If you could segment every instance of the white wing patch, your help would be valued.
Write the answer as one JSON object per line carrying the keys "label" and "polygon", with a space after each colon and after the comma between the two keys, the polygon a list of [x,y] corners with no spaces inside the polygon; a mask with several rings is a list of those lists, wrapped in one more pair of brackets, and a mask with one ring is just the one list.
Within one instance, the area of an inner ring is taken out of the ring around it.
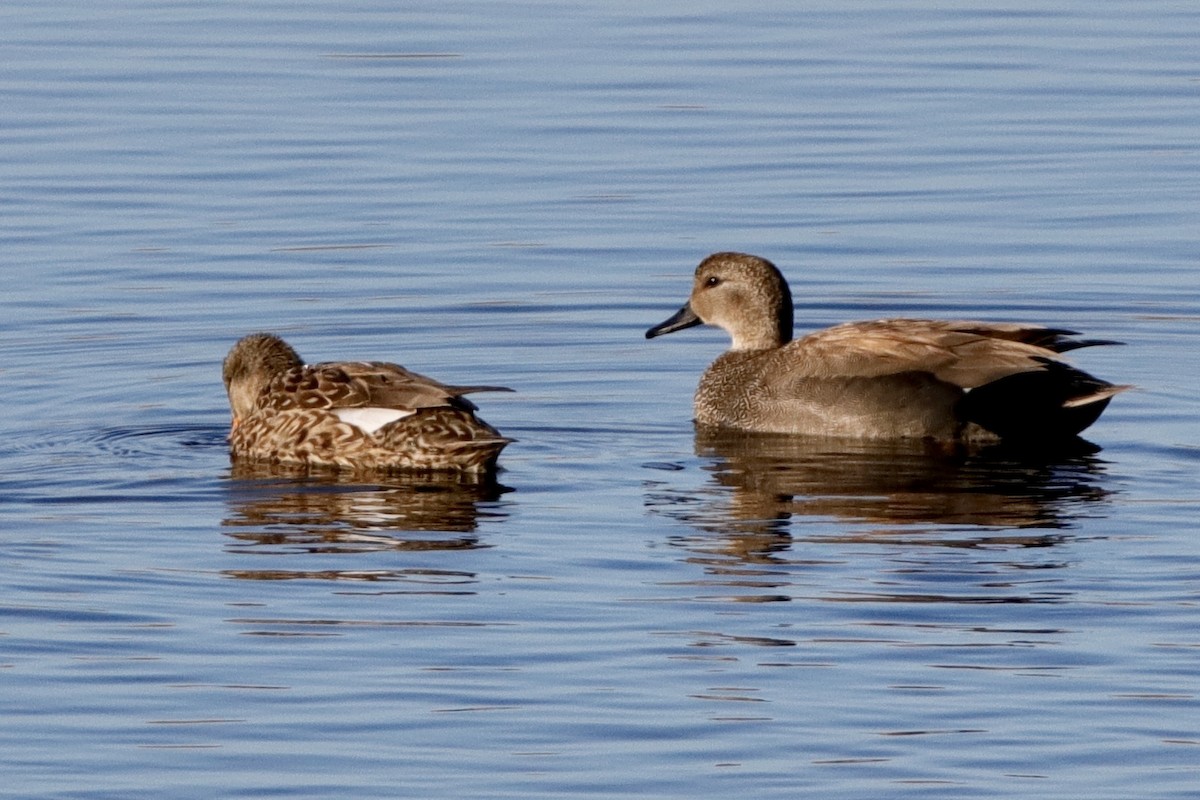
{"label": "white wing patch", "polygon": [[357,407],[355,408],[339,408],[332,411],[341,421],[355,426],[367,433],[373,433],[382,427],[396,420],[412,415],[416,411],[399,409],[372,407]]}

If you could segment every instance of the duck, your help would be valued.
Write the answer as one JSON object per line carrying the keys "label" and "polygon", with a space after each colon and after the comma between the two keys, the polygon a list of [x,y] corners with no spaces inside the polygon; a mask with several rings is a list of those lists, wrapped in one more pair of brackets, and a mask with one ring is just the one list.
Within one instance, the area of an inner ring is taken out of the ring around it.
{"label": "duck", "polygon": [[759,433],[863,439],[919,439],[944,442],[1038,444],[1072,439],[1098,419],[1114,395],[1132,387],[1100,380],[1066,362],[1062,354],[1082,347],[1119,344],[1113,341],[1079,339],[1076,331],[1021,323],[896,318],[842,323],[793,339],[793,300],[784,275],[770,260],[746,253],[720,251],[703,259],[696,269],[689,298],[677,313],[644,333],[648,339],[704,324],[725,329],[733,344],[704,371],[694,397],[694,422],[701,427]]}
{"label": "duck", "polygon": [[389,362],[353,361],[306,364],[292,346],[273,333],[254,333],[237,340],[224,360],[222,374],[232,413],[229,447],[232,459],[353,471],[489,473],[495,469],[500,452],[513,441],[476,416],[477,407],[463,395],[479,392],[513,391],[501,386],[458,386],[445,384]]}

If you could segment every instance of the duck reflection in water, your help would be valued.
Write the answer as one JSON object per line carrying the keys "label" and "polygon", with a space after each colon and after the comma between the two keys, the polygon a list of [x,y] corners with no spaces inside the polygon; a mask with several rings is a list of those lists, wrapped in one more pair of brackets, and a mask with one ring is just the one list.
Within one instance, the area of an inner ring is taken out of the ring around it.
{"label": "duck reflection in water", "polygon": [[[420,551],[472,549],[484,546],[476,532],[481,519],[506,516],[500,497],[510,490],[486,474],[473,479],[449,478],[434,473],[363,475],[248,462],[233,464],[227,486],[228,515],[223,523],[232,541],[229,550],[273,555],[365,553],[379,551]],[[275,568],[236,571],[235,577],[265,579],[305,577],[365,579],[362,570],[291,571],[282,562]],[[375,580],[396,576],[372,572]]]}
{"label": "duck reflection in water", "polygon": [[[1094,454],[1095,448],[1079,439],[1075,450],[1052,457],[1004,448],[964,449],[917,441],[857,441],[748,433],[697,426],[696,454],[709,462],[703,468],[711,474],[707,486],[687,494],[656,486],[647,501],[654,510],[681,520],[703,532],[722,534],[721,551],[751,561],[768,560],[792,546],[797,517],[824,518],[847,523],[842,534],[821,535],[820,542],[855,540],[878,542],[902,538],[911,544],[914,533],[942,546],[976,547],[994,544],[1037,547],[1057,543],[1076,506],[1102,500],[1109,494],[1097,481],[1103,464]],[[923,526],[958,526],[956,532],[919,530]],[[962,536],[961,526],[980,529],[977,535]]]}

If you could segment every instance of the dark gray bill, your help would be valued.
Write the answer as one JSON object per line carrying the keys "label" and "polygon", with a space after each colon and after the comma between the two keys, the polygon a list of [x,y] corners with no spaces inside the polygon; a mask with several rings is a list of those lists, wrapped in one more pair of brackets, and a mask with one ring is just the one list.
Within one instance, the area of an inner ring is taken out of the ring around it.
{"label": "dark gray bill", "polygon": [[645,335],[647,339],[702,324],[702,320],[696,315],[689,304],[685,304],[681,309],[668,319],[646,331]]}

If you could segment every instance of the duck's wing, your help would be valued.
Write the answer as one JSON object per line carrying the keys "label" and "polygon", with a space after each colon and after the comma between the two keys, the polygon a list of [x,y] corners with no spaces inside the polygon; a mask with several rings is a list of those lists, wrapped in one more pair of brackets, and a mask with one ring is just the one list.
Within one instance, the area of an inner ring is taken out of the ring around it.
{"label": "duck's wing", "polygon": [[922,372],[964,389],[971,389],[1014,374],[1045,370],[1048,364],[1061,362],[1061,353],[1081,347],[1114,342],[1075,339],[1074,331],[1022,324],[910,319],[889,319],[876,321],[848,323],[821,330],[793,342],[784,348],[795,374],[807,377],[878,377],[908,372]]}
{"label": "duck's wing", "polygon": [[446,407],[473,411],[475,406],[462,395],[483,391],[512,391],[503,386],[456,386],[443,383],[411,371],[399,365],[385,362],[326,362],[292,368],[276,376],[260,398],[260,405],[276,410],[299,408],[316,409],[378,408],[411,412],[421,409]]}
{"label": "duck's wing", "polygon": [[446,384],[392,363],[384,362],[349,362],[333,365],[317,365],[331,366],[344,373],[355,388],[353,405],[365,405],[389,408],[414,409],[449,407],[464,410],[474,410],[476,406],[463,395],[488,391],[513,391],[506,387],[487,385],[458,385]]}

